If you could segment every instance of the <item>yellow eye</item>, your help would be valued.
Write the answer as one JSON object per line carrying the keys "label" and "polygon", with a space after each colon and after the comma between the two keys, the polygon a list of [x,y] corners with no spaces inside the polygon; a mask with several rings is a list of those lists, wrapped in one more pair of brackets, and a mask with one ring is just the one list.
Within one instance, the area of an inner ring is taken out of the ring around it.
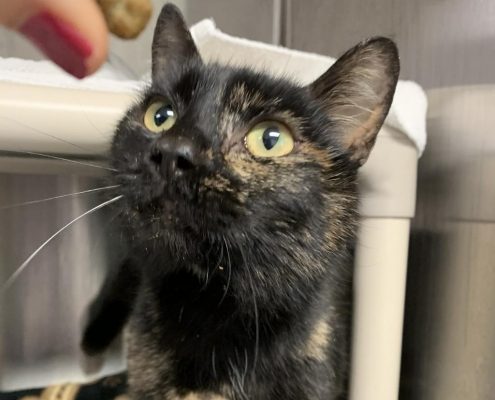
{"label": "yellow eye", "polygon": [[174,110],[171,105],[162,101],[158,101],[151,104],[146,111],[144,118],[144,123],[147,129],[153,132],[158,133],[169,130],[176,122],[176,114]]}
{"label": "yellow eye", "polygon": [[288,128],[284,125],[275,121],[264,121],[258,124],[245,136],[245,144],[249,152],[255,156],[260,157],[279,157],[287,155],[293,150],[294,144],[294,140]]}

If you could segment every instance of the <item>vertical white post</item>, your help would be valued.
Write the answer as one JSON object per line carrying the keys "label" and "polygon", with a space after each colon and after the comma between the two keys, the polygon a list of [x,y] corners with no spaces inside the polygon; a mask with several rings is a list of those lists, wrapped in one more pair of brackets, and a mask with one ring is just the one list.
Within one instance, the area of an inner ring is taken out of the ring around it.
{"label": "vertical white post", "polygon": [[364,218],[361,224],[355,262],[353,327],[350,400],[398,400],[403,320],[410,220],[406,218]]}

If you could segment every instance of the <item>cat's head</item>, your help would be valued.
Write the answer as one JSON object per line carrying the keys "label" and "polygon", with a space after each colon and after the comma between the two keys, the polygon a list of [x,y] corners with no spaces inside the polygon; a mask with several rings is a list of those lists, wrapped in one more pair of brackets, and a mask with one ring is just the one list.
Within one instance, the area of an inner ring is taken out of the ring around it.
{"label": "cat's head", "polygon": [[[391,40],[376,38],[361,43],[346,53],[318,79],[306,87],[248,69],[228,67],[203,62],[179,11],[170,4],[162,9],[156,28],[152,48],[152,83],[139,102],[131,108],[117,129],[112,148],[112,162],[125,199],[124,214],[130,222],[135,240],[148,246],[165,241],[194,245],[195,239],[238,241],[264,241],[267,246],[280,246],[278,240],[318,237],[335,246],[352,236],[352,226],[356,219],[356,170],[366,161],[392,101],[399,70],[397,49]],[[288,240],[281,245],[292,246]]]}

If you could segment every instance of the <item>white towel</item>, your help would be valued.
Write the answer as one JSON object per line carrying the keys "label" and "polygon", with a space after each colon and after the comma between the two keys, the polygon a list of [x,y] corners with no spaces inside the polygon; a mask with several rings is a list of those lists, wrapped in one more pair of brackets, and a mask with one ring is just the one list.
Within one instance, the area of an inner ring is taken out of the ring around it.
{"label": "white towel", "polygon": [[83,80],[79,80],[64,72],[51,62],[47,61],[37,61],[14,58],[0,58],[0,81],[16,83],[48,86],[57,88],[74,89],[80,89],[115,92],[127,92],[139,90],[145,83],[141,81],[129,80],[117,69],[108,64],[106,64],[95,74]]}

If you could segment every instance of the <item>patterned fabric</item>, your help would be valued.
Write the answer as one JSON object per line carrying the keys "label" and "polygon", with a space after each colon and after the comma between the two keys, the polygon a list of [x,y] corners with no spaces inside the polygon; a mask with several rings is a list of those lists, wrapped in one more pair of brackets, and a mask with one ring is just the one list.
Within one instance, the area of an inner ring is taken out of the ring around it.
{"label": "patterned fabric", "polygon": [[75,384],[65,384],[47,387],[47,388],[28,390],[8,393],[4,392],[0,392],[0,400],[130,400],[126,394],[126,376],[124,374],[107,377],[94,383],[85,385]]}

